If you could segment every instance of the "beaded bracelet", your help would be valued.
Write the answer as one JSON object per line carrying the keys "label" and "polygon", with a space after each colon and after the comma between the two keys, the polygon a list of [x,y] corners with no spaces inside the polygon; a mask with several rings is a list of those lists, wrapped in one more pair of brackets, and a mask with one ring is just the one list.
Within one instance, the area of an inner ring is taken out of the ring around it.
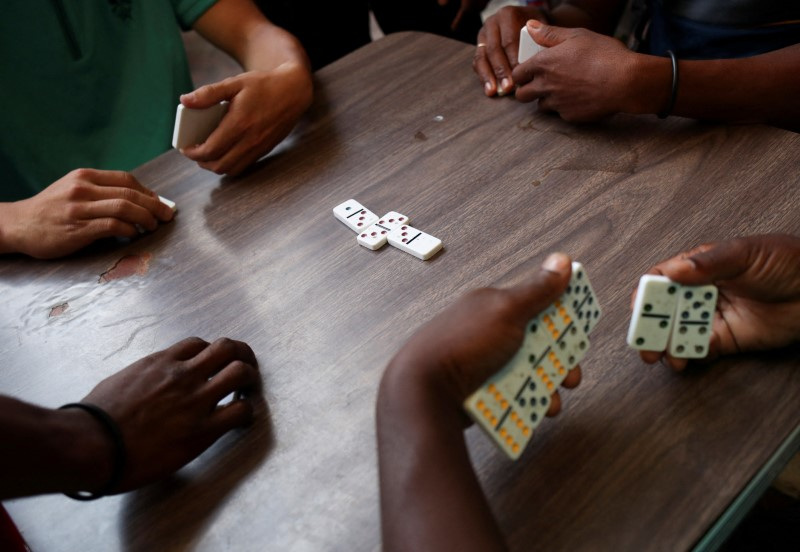
{"label": "beaded bracelet", "polygon": [[112,472],[106,484],[98,492],[79,491],[75,493],[63,493],[74,500],[87,501],[98,499],[110,493],[118,485],[122,478],[126,462],[126,451],[122,434],[117,424],[104,410],[97,406],[89,403],[69,403],[58,408],[65,409],[75,408],[83,410],[89,414],[100,423],[110,438],[113,446],[113,457]]}

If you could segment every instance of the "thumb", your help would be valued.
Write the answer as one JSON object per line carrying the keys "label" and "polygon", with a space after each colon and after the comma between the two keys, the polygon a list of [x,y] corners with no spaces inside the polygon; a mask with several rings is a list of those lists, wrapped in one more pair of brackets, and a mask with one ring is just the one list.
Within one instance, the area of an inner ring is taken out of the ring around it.
{"label": "thumb", "polygon": [[537,20],[533,19],[527,22],[527,29],[532,39],[538,44],[545,47],[553,47],[563,42],[569,37],[570,29],[548,25]]}
{"label": "thumb", "polygon": [[564,293],[568,284],[571,273],[571,260],[569,256],[563,253],[554,253],[548,257],[534,276],[525,282],[508,290],[518,308],[515,313],[519,316],[520,324],[524,324],[544,310]]}
{"label": "thumb", "polygon": [[239,87],[236,80],[227,79],[222,81],[203,86],[190,93],[181,95],[180,100],[185,107],[195,109],[202,109],[210,107],[224,100],[231,100],[239,91]]}

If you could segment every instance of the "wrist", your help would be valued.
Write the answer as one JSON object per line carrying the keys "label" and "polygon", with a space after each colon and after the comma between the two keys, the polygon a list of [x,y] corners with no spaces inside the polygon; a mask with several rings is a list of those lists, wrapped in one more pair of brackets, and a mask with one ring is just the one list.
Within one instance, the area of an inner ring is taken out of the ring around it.
{"label": "wrist", "polygon": [[12,203],[0,203],[0,254],[21,252],[18,227],[16,214],[18,209],[19,202]]}
{"label": "wrist", "polygon": [[670,101],[673,76],[671,58],[640,54],[633,54],[627,72],[629,80],[627,88],[630,92],[627,96],[621,111],[633,114],[652,114],[661,113],[666,107]]}
{"label": "wrist", "polygon": [[98,423],[89,413],[76,409],[51,411],[55,440],[55,448],[63,453],[62,464],[65,469],[65,477],[62,485],[57,491],[71,493],[83,491],[96,492],[102,488],[111,477],[113,469],[113,445]]}
{"label": "wrist", "polygon": [[278,66],[275,71],[284,78],[291,88],[293,96],[299,99],[298,105],[302,106],[302,112],[305,112],[311,105],[313,98],[313,77],[308,64],[303,60],[289,60]]}
{"label": "wrist", "polygon": [[420,435],[429,431],[462,433],[469,422],[457,394],[440,375],[444,372],[440,366],[429,366],[398,356],[391,361],[380,382],[377,406],[380,432],[381,421],[390,420],[394,431],[409,431]]}

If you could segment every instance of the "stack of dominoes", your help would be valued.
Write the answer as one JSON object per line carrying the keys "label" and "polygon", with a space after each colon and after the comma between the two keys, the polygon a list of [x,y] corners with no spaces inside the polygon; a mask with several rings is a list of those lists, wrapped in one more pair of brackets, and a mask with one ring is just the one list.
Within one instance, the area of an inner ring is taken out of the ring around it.
{"label": "stack of dominoes", "polygon": [[409,221],[408,216],[392,211],[380,218],[352,198],[333,208],[334,216],[352,230],[358,233],[357,243],[371,250],[378,250],[387,243],[412,255],[423,260],[428,260],[443,247],[441,240],[408,225]]}
{"label": "stack of dominoes", "polygon": [[712,331],[711,325],[716,306],[718,291],[714,285],[696,286],[683,286],[663,276],[645,275],[640,280],[627,337],[627,344],[634,349],[649,351],[667,351],[672,356],[678,358],[702,358],[707,355]]}
{"label": "stack of dominoes", "polygon": [[467,398],[464,403],[465,410],[492,439],[496,445],[512,459],[518,458],[531,438],[533,431],[545,417],[552,395],[571,369],[583,359],[589,347],[588,335],[595,327],[601,315],[601,309],[583,266],[578,262],[572,264],[572,275],[568,288],[560,298],[527,324],[523,344],[516,354],[501,370],[486,381],[481,388]]}

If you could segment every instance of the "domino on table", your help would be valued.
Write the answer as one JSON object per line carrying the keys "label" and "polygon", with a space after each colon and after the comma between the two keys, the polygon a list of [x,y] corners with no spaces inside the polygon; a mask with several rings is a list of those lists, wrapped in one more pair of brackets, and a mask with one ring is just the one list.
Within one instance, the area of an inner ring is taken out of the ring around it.
{"label": "domino on table", "polygon": [[374,224],[360,233],[357,238],[357,242],[361,245],[371,250],[377,250],[384,246],[387,242],[387,236],[390,231],[405,223],[406,224],[410,222],[408,216],[392,211],[382,217]]}
{"label": "domino on table", "polygon": [[664,351],[667,346],[675,313],[680,285],[663,276],[651,275],[645,275],[640,279],[627,338],[628,345],[634,349],[650,351]]}
{"label": "domino on table", "polygon": [[708,354],[709,344],[712,333],[711,326],[716,306],[718,292],[716,287],[712,285],[704,286],[681,286],[678,295],[675,320],[669,344],[669,354],[674,357],[681,358],[703,358]]}
{"label": "domino on table", "polygon": [[375,214],[363,207],[360,203],[353,199],[350,199],[333,208],[333,213],[335,217],[355,232],[360,232],[373,224],[379,220]]}
{"label": "domino on table", "polygon": [[582,264],[578,262],[572,262],[572,274],[570,282],[564,295],[562,296],[561,301],[571,307],[576,316],[578,324],[582,324],[583,332],[588,335],[593,330],[602,314],[602,310],[590,282],[587,274]]}
{"label": "domino on table", "polygon": [[425,260],[429,259],[442,248],[442,244],[441,240],[408,225],[401,225],[393,230],[387,235],[387,239],[390,244],[420,259]]}
{"label": "domino on table", "polygon": [[528,33],[527,26],[523,26],[520,32],[519,48],[518,55],[518,63],[523,63],[544,49],[544,47],[536,43]]}
{"label": "domino on table", "polygon": [[216,128],[228,110],[229,101],[223,101],[206,109],[191,109],[179,104],[177,108],[172,143],[174,148],[179,149],[203,143]]}

